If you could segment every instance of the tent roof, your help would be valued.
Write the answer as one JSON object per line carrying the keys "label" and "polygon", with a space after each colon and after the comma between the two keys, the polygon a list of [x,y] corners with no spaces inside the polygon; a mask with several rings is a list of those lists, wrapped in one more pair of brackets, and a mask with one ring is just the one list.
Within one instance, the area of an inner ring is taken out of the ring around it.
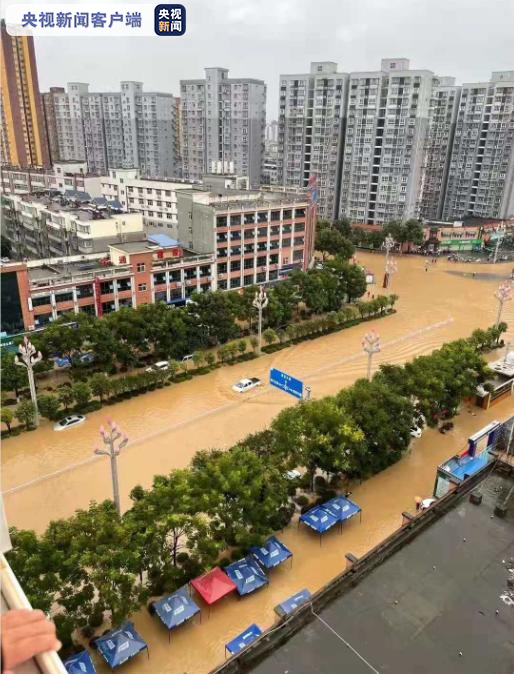
{"label": "tent roof", "polygon": [[226,572],[232,581],[236,584],[239,595],[245,595],[254,591],[267,584],[268,580],[264,572],[257,562],[250,556],[230,564],[226,568]]}
{"label": "tent roof", "polygon": [[88,651],[84,650],[67,659],[64,663],[65,668],[68,674],[96,674],[96,670]]}
{"label": "tent roof", "polygon": [[225,648],[232,655],[238,653],[258,638],[262,633],[261,629],[255,624],[253,624],[236,637],[226,644]]}
{"label": "tent roof", "polygon": [[304,589],[299,592],[289,597],[275,607],[275,611],[281,616],[287,615],[295,611],[297,607],[305,603],[310,599],[311,595],[310,591],[308,589]]}
{"label": "tent roof", "polygon": [[344,522],[360,512],[361,508],[356,504],[347,498],[342,496],[337,496],[322,504],[322,507],[336,517],[338,522]]}
{"label": "tent roof", "polygon": [[172,629],[180,625],[193,617],[200,612],[200,609],[187,592],[187,588],[181,588],[180,590],[154,603],[156,613],[167,628]]}
{"label": "tent roof", "polygon": [[263,546],[253,546],[250,551],[264,568],[269,569],[278,565],[291,557],[293,553],[278,539],[274,536],[271,536],[264,544]]}
{"label": "tent roof", "polygon": [[194,588],[202,597],[209,606],[236,589],[236,584],[218,567],[216,567],[209,572],[191,581],[191,584]]}
{"label": "tent roof", "polygon": [[337,523],[337,518],[321,506],[316,506],[300,516],[300,520],[320,534],[325,532]]}
{"label": "tent roof", "polygon": [[108,665],[112,668],[119,666],[136,655],[143,650],[148,648],[146,643],[137,632],[132,622],[127,621],[119,627],[111,631],[96,640],[96,646],[98,650],[104,658]]}

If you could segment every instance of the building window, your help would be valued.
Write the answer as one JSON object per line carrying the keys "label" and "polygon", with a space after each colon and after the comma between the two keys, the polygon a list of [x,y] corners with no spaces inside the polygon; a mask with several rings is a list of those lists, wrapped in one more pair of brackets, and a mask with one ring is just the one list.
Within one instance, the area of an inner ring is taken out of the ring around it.
{"label": "building window", "polygon": [[271,211],[271,221],[279,221],[280,219],[280,211]]}
{"label": "building window", "polygon": [[147,287],[147,284],[145,283],[141,283],[139,284],[138,285],[138,291],[146,291]]}
{"label": "building window", "polygon": [[230,270],[233,271],[238,271],[241,269],[241,265],[240,260],[235,260],[230,263]]}
{"label": "building window", "polygon": [[38,297],[33,297],[32,299],[32,303],[33,307],[42,306],[51,304],[50,296],[42,296]]}
{"label": "building window", "polygon": [[241,223],[241,215],[239,214],[237,215],[231,215],[230,218],[230,225],[240,225]]}
{"label": "building window", "polygon": [[283,218],[284,220],[291,219],[292,217],[292,210],[290,209],[283,211]]}
{"label": "building window", "polygon": [[223,227],[227,226],[227,217],[225,216],[218,216],[216,222],[216,223],[218,227]]}
{"label": "building window", "polygon": [[145,263],[137,263],[137,268],[136,266],[137,272],[144,272],[145,270]]}
{"label": "building window", "polygon": [[248,275],[244,276],[244,285],[247,286],[251,286],[254,282],[254,275],[252,274],[250,275]]}

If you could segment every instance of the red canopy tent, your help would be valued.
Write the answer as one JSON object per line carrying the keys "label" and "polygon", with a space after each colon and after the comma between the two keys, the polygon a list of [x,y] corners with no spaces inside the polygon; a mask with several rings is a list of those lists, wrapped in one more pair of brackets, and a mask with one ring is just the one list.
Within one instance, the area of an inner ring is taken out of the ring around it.
{"label": "red canopy tent", "polygon": [[217,601],[236,589],[236,584],[218,567],[215,568],[203,575],[192,580],[191,585],[200,595],[205,602],[210,606]]}

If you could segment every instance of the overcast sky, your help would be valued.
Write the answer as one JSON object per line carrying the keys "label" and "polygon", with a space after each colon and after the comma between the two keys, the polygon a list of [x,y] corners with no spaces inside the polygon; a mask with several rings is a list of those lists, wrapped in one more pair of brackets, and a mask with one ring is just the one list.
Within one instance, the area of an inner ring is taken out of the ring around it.
{"label": "overcast sky", "polygon": [[51,86],[65,86],[68,81],[88,82],[92,91],[118,90],[121,79],[142,81],[146,90],[161,90],[179,95],[179,79],[203,77],[203,67],[218,66],[229,68],[231,76],[263,79],[268,86],[268,119],[277,118],[279,73],[308,73],[310,60],[329,60],[338,62],[340,71],[377,70],[382,57],[410,57],[411,68],[428,69],[439,75],[455,75],[458,83],[488,79],[492,70],[514,70],[514,0],[181,0],[187,10],[187,29],[184,37],[106,38],[37,37],[35,41],[41,91],[46,91]]}

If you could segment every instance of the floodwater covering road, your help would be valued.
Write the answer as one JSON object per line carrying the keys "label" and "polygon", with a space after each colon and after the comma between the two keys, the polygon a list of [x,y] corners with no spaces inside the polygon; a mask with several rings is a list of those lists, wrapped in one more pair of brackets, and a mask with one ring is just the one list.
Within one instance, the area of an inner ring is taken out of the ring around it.
{"label": "floodwater covering road", "polygon": [[[130,436],[130,442],[120,458],[120,480],[124,508],[129,505],[128,493],[135,484],[151,485],[153,475],[187,465],[195,452],[202,448],[228,447],[249,433],[264,428],[281,409],[295,403],[294,399],[267,386],[243,397],[230,391],[232,383],[244,376],[257,376],[266,381],[269,367],[277,367],[305,380],[316,397],[332,394],[365,374],[366,362],[360,346],[363,333],[373,327],[380,332],[384,348],[374,359],[375,368],[381,362],[401,363],[419,354],[428,353],[445,342],[471,334],[473,329],[494,323],[498,306],[493,294],[500,281],[510,277],[510,265],[457,265],[441,259],[426,272],[423,257],[401,257],[391,290],[401,295],[395,315],[291,347],[258,360],[219,369],[207,375],[117,404],[88,416],[87,422],[78,428],[56,435],[47,422],[39,430],[5,441],[3,449],[3,487],[9,524],[41,531],[51,519],[67,516],[93,499],[100,500],[112,496],[108,461],[91,457],[100,425],[110,414]],[[295,554],[292,569],[288,563],[270,572],[270,586],[244,599],[226,598],[209,613],[204,606],[202,623],[187,624],[174,632],[169,645],[165,628],[144,609],[134,617],[135,624],[150,646],[150,660],[144,654],[123,666],[126,674],[203,674],[224,660],[224,644],[255,621],[264,630],[274,622],[273,606],[304,587],[314,592],[345,568],[345,553],[363,554],[401,525],[401,511],[413,509],[415,496],[431,496],[437,465],[465,446],[467,437],[493,419],[504,419],[514,413],[514,401],[509,399],[488,411],[464,408],[453,431],[444,436],[429,428],[412,446],[411,451],[400,462],[353,489],[352,498],[363,508],[362,524],[357,518],[346,524],[341,535],[336,529],[326,534],[320,547],[318,537],[306,528],[292,525],[278,535]],[[374,271],[380,280],[384,257],[360,253],[358,260]],[[514,327],[514,302],[505,306],[504,319]],[[95,656],[99,673],[109,671]],[[506,339],[514,337],[512,326]]]}
{"label": "floodwater covering road", "polygon": [[[425,257],[400,256],[390,292],[400,295],[396,314],[291,347],[256,360],[218,369],[208,374],[116,404],[89,415],[85,424],[58,434],[53,431],[51,423],[44,421],[39,429],[4,441],[2,455],[2,485],[9,525],[42,531],[51,519],[68,516],[77,508],[87,507],[90,500],[101,500],[112,497],[108,459],[93,456],[99,426],[111,415],[129,436],[129,443],[119,460],[120,484],[123,508],[130,506],[128,495],[135,484],[149,486],[154,475],[187,465],[196,451],[203,448],[228,447],[250,433],[265,428],[281,409],[296,402],[293,398],[267,385],[244,395],[233,393],[231,385],[244,376],[257,376],[267,383],[269,368],[276,367],[304,380],[312,389],[313,398],[333,393],[365,374],[366,361],[361,348],[362,335],[370,328],[378,329],[382,339],[382,352],[374,356],[374,368],[381,362],[401,363],[423,353],[428,353],[447,341],[469,335],[473,329],[494,323],[498,306],[493,294],[500,281],[510,277],[511,265],[457,264],[441,260],[425,272]],[[359,261],[376,273],[377,285],[370,292],[379,292],[384,260],[382,255],[358,254]],[[510,325],[508,338],[514,336],[514,301],[505,305],[503,317]]]}

